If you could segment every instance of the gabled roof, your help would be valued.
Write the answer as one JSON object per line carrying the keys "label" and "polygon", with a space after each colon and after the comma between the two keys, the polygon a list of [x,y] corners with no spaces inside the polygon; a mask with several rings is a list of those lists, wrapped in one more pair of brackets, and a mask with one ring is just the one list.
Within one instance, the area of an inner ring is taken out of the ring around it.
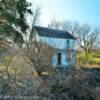
{"label": "gabled roof", "polygon": [[52,38],[56,38],[69,39],[75,39],[75,37],[68,32],[66,31],[54,29],[44,28],[46,27],[35,26],[35,28],[39,35],[42,36]]}

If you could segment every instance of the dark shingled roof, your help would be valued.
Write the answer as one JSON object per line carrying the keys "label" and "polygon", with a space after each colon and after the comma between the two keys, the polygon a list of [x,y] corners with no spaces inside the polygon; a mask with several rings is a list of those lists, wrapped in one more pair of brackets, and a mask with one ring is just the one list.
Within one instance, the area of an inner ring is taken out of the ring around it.
{"label": "dark shingled roof", "polygon": [[76,38],[69,33],[69,32],[61,30],[54,29],[44,28],[46,27],[35,26],[35,28],[39,35],[41,36],[53,38],[57,38],[68,39],[74,39]]}

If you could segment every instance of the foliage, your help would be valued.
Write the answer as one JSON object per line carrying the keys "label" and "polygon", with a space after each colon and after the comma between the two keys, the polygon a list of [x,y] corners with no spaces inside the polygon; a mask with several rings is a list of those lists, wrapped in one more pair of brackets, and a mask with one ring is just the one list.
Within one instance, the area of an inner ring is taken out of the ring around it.
{"label": "foliage", "polygon": [[31,13],[31,10],[28,8],[32,5],[25,0],[1,0],[0,3],[0,16],[2,16],[4,21],[1,29],[3,30],[0,30],[0,39],[3,40],[9,41],[9,39],[11,43],[12,41],[17,43],[22,42],[23,42],[23,38],[22,33],[25,34],[28,27],[28,25],[26,21],[26,13]]}
{"label": "foliage", "polygon": [[[92,54],[88,54],[88,63],[91,64],[95,64],[100,65],[100,59],[99,54],[93,53]],[[80,60],[82,63],[85,63],[87,59],[84,52],[82,52],[79,54]]]}
{"label": "foliage", "polygon": [[4,48],[0,48],[0,54],[5,51],[7,50]]}

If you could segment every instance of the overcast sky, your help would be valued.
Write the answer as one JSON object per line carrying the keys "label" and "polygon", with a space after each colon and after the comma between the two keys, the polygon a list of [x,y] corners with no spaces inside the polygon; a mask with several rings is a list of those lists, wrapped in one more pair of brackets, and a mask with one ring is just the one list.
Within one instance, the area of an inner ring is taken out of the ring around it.
{"label": "overcast sky", "polygon": [[[78,21],[82,23],[87,23],[95,25],[100,25],[100,0],[35,0],[35,1],[34,5],[36,6],[40,6],[41,8],[41,16],[40,18],[42,27],[43,26],[47,26],[48,24],[48,22],[49,24],[51,20],[54,19],[61,21],[67,20]],[[33,1],[34,3],[34,0]]]}

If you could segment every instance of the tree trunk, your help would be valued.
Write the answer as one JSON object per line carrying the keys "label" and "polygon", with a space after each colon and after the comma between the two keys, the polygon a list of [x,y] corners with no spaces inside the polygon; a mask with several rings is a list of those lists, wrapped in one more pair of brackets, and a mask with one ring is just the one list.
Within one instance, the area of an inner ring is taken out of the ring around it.
{"label": "tree trunk", "polygon": [[41,74],[42,72],[41,71],[37,71],[38,76],[43,76]]}
{"label": "tree trunk", "polygon": [[10,78],[9,69],[7,65],[6,71],[8,78],[8,79],[10,83]]}
{"label": "tree trunk", "polygon": [[88,58],[88,53],[89,52],[85,51],[86,60],[86,64],[88,64],[88,60],[89,56]]}

